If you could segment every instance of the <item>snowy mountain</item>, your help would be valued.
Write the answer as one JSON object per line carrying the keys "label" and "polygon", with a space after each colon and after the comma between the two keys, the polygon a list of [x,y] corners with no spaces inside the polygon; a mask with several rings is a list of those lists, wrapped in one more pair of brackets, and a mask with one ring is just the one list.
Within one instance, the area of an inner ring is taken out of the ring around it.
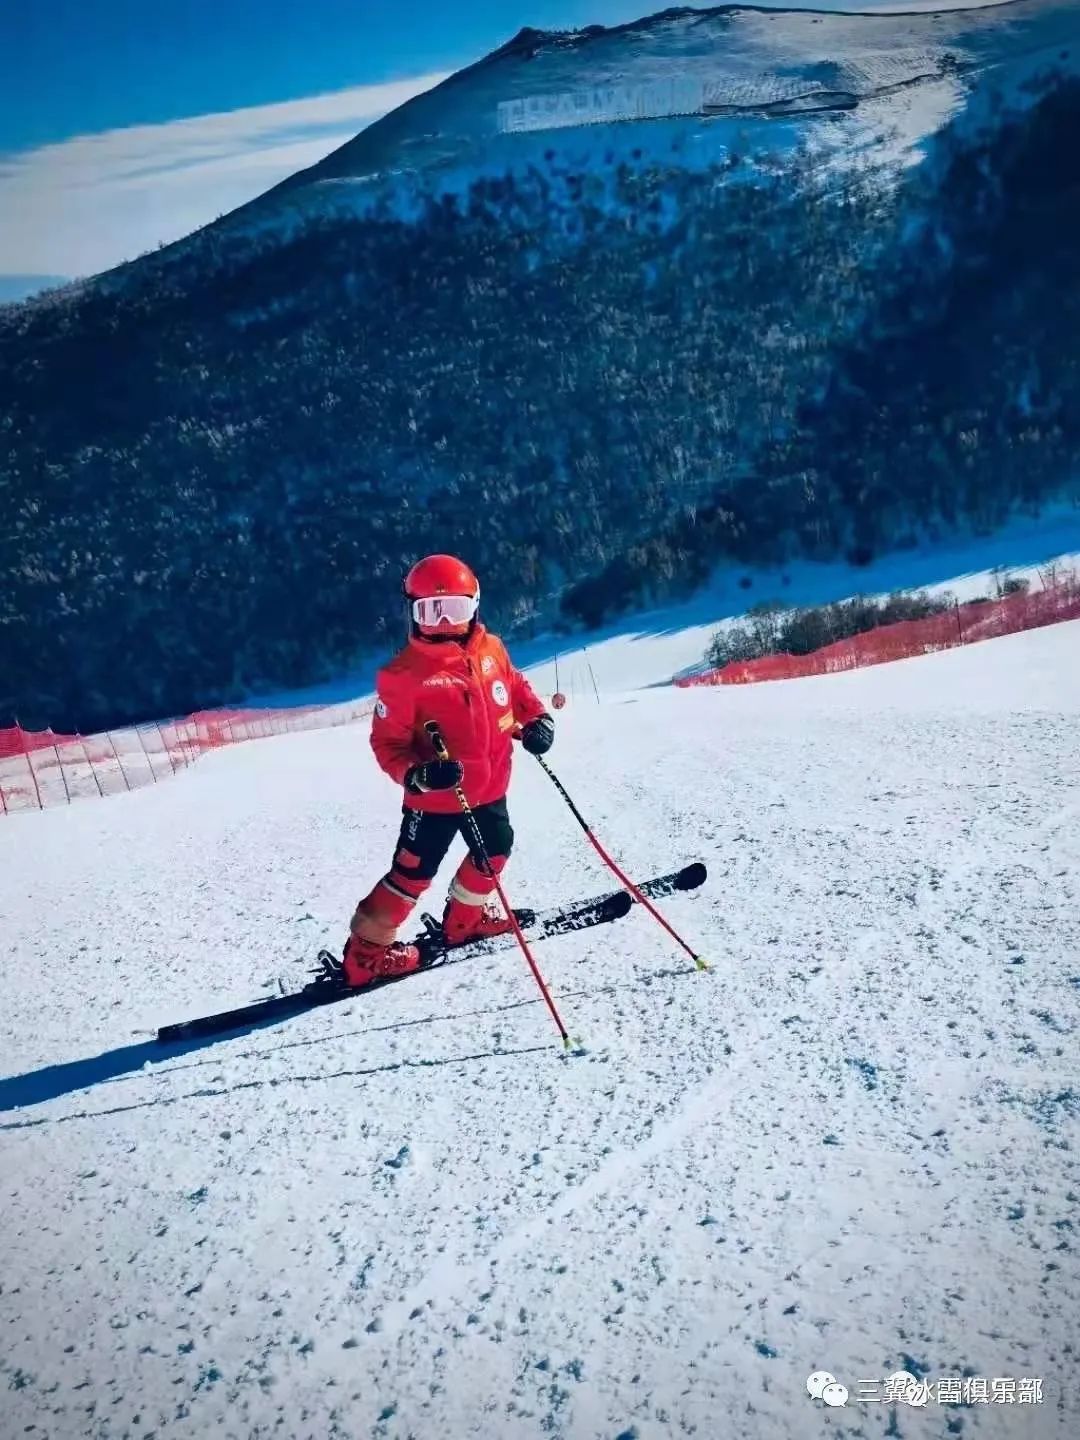
{"label": "snowy mountain", "polygon": [[0,719],[84,729],[326,680],[399,638],[399,575],[420,552],[457,549],[481,571],[489,616],[508,630],[587,624],[684,595],[714,574],[809,560],[865,565],[877,556],[992,532],[1075,493],[1080,455],[1080,257],[1072,240],[1080,223],[1079,9],[1053,0],[1022,0],[992,9],[899,16],[676,9],[623,28],[553,35],[528,32],[370,128],[326,161],[188,240],[92,282],[0,312],[0,500],[10,520],[0,537]]}
{"label": "snowy mountain", "polygon": [[[1011,4],[924,14],[844,14],[734,6],[707,8],[675,7],[620,27],[549,33],[525,28],[501,49],[392,112],[315,166],[288,179],[235,218],[280,220],[285,205],[368,205],[382,183],[400,191],[404,176],[458,190],[479,173],[502,175],[539,163],[551,150],[575,169],[585,168],[613,145],[627,154],[639,148],[665,160],[675,143],[685,165],[726,154],[734,145],[780,152],[803,143],[834,150],[842,163],[857,161],[865,148],[902,154],[940,128],[993,75],[1005,92],[1018,89],[1031,74],[1063,65],[1076,69],[1077,7],[1065,0],[1019,0]],[[617,138],[605,122],[635,120]]]}
{"label": "snowy mountain", "polygon": [[[227,1436],[665,1440],[681,1436],[800,1440],[823,1434],[1073,1440],[1080,1427],[1075,1361],[1080,892],[1080,623],[846,675],[713,692],[630,691],[566,708],[550,759],[602,837],[637,877],[700,855],[711,874],[700,893],[665,901],[664,913],[712,959],[712,973],[698,974],[640,910],[604,930],[544,942],[537,956],[585,1052],[565,1058],[523,960],[514,951],[438,972],[267,1029],[162,1051],[151,1038],[158,1025],[270,993],[323,943],[338,944],[357,896],[384,866],[397,830],[396,791],[375,768],[362,727],[261,741],[215,754],[175,780],[125,796],[0,821],[0,905],[9,960],[0,1023],[2,1433],[63,1440]],[[608,887],[605,874],[541,770],[519,754],[510,798],[519,842],[507,882],[515,901],[542,906]],[[995,1377],[1017,1382],[1007,1403],[885,1404],[884,1378],[904,1369],[929,1382]],[[806,1395],[806,1376],[826,1369],[851,1391],[835,1412]],[[657,645],[653,681],[679,663]]]}

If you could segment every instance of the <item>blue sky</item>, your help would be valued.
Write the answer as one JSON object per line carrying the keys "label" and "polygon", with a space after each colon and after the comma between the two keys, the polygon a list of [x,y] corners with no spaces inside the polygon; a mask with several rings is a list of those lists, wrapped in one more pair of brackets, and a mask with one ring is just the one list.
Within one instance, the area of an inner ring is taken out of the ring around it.
{"label": "blue sky", "polygon": [[[81,276],[103,270],[182,235],[247,201],[295,171],[316,162],[375,119],[508,39],[525,24],[546,28],[619,23],[665,8],[665,0],[156,0],[14,0],[0,20],[0,299],[19,293],[27,276]],[[850,0],[846,8],[874,8],[888,0]],[[836,0],[816,0],[819,8],[842,8]],[[803,9],[815,0],[792,0]]]}
{"label": "blue sky", "polygon": [[399,0],[162,0],[15,0],[14,13],[2,23],[12,42],[0,55],[0,152],[53,142],[81,134],[303,98],[309,95],[435,71],[453,70],[491,50],[526,24],[547,27],[619,22],[651,11],[650,0]]}
{"label": "blue sky", "polygon": [[190,232],[327,154],[384,113],[510,38],[524,23],[544,27],[616,24],[651,10],[647,0],[256,0],[16,0],[0,20],[0,301],[36,287],[26,277],[81,276],[99,271]]}

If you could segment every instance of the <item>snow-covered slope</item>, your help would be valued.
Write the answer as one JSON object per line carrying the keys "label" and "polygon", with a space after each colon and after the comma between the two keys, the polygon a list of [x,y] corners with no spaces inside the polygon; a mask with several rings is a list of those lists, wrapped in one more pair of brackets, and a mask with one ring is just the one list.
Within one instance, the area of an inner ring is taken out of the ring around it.
{"label": "snow-covered slope", "polygon": [[[928,589],[931,593],[947,592],[962,601],[994,595],[995,572],[1022,578],[1038,591],[1050,565],[1072,571],[1080,567],[1080,510],[1064,505],[1035,520],[1018,520],[993,537],[968,537],[915,552],[905,551],[880,557],[869,565],[797,563],[773,569],[751,567],[719,575],[692,600],[627,617],[604,630],[570,637],[546,636],[514,648],[539,692],[550,693],[559,688],[570,697],[587,701],[669,683],[674,676],[707,669],[706,652],[713,636],[724,624],[744,622],[749,605],[777,599],[796,607],[826,604],[859,594],[884,596],[896,590]],[[356,691],[355,684],[325,688],[338,698]]]}
{"label": "snow-covered slope", "polygon": [[[161,1054],[148,1040],[156,1024],[251,997],[340,933],[357,895],[386,861],[395,831],[395,791],[375,770],[362,729],[279,738],[213,756],[172,785],[0,823],[0,910],[4,914],[0,1273],[2,1434],[47,1436],[532,1437],[815,1437],[827,1426],[853,1436],[1075,1437],[1080,1426],[1075,1367],[1080,1281],[1075,1253],[1080,822],[1080,623],[869,671],[720,693],[653,692],[565,711],[552,760],[603,836],[638,875],[699,855],[711,866],[706,889],[664,907],[713,960],[711,975],[692,972],[645,915],[540,947],[540,960],[586,1053],[564,1059],[521,959],[512,953],[439,973],[267,1030]],[[605,877],[546,778],[520,756],[511,797],[520,846],[509,879],[514,897],[542,904],[606,887]],[[1042,1377],[1045,1403],[917,1412],[857,1400],[857,1384],[905,1367],[940,1376]],[[824,1367],[853,1390],[846,1410],[828,1412],[805,1395],[807,1373]]]}

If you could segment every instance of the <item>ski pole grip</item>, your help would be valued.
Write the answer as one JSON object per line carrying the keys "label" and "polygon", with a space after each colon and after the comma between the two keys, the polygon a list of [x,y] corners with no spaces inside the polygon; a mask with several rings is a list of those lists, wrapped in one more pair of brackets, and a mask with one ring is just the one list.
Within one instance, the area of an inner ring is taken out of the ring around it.
{"label": "ski pole grip", "polygon": [[444,760],[450,758],[444,740],[436,722],[429,721],[424,723],[424,728],[429,737],[439,759]]}

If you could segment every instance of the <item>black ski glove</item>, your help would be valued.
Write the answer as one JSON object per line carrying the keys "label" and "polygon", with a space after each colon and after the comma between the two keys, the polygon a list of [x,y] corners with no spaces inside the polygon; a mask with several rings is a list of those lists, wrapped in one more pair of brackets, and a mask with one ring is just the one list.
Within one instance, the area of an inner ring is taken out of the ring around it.
{"label": "black ski glove", "polygon": [[525,750],[534,755],[541,755],[550,750],[554,740],[555,728],[553,718],[546,713],[522,727],[521,742]]}
{"label": "black ski glove", "polygon": [[463,766],[456,760],[435,760],[412,766],[407,772],[404,780],[405,788],[413,794],[421,794],[436,790],[449,790],[460,784],[463,778]]}

